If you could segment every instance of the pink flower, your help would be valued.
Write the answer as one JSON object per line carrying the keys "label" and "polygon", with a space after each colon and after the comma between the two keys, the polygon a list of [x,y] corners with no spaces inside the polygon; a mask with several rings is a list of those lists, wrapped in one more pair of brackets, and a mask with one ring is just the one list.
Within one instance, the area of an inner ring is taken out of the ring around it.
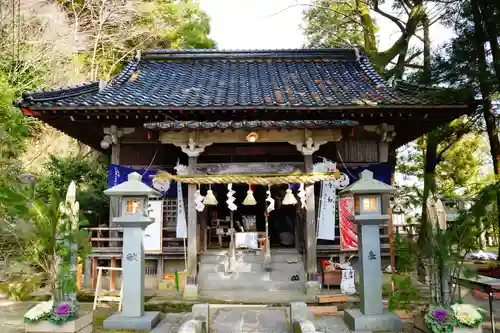
{"label": "pink flower", "polygon": [[66,315],[70,313],[71,309],[71,305],[68,303],[63,303],[59,305],[58,305],[55,310],[54,312],[58,315]]}

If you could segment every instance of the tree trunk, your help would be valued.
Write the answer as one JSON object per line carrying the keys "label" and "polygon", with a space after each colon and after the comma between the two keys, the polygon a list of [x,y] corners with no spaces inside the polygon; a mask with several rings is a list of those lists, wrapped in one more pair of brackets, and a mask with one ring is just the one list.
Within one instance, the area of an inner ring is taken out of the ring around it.
{"label": "tree trunk", "polygon": [[434,131],[427,134],[427,141],[424,166],[424,184],[422,202],[421,221],[417,244],[419,249],[418,272],[419,279],[421,282],[425,282],[426,272],[425,273],[424,261],[429,255],[428,251],[427,251],[432,240],[432,226],[428,218],[427,209],[427,201],[431,193],[435,193],[436,183],[435,176],[435,172],[437,164],[437,153],[438,143],[437,132]]}
{"label": "tree trunk", "polygon": [[423,54],[424,58],[423,65],[423,69],[422,82],[425,84],[429,84],[431,80],[431,51],[430,28],[430,23],[427,14],[425,14],[422,19],[423,30],[424,36],[424,45]]}
{"label": "tree trunk", "polygon": [[417,28],[421,22],[422,17],[425,13],[425,6],[422,0],[414,1],[414,4],[411,9],[406,23],[405,30],[399,38],[394,43],[390,48],[383,52],[379,52],[370,60],[380,68],[385,68],[396,56],[401,55],[403,50],[408,48],[408,44],[409,40],[415,33]]}
{"label": "tree trunk", "polygon": [[497,89],[500,90],[500,47],[498,39],[499,38],[499,34],[496,28],[496,24],[494,15],[495,11],[494,7],[489,0],[479,0],[479,9],[486,33],[486,38],[490,45],[492,58],[493,58],[492,64],[496,74],[497,80]]}
{"label": "tree trunk", "polygon": [[[500,144],[496,128],[496,123],[490,99],[492,88],[488,80],[487,61],[484,46],[486,39],[481,15],[478,0],[471,0],[471,5],[474,24],[474,45],[475,53],[478,69],[478,75],[480,86],[481,94],[485,102],[483,106],[483,114],[486,124],[494,170],[495,175],[498,182],[500,172],[499,168],[500,150]],[[497,209],[499,229],[500,227],[500,209]],[[500,207],[500,195],[497,194],[497,207]],[[498,254],[498,258],[500,258],[500,248],[499,246]]]}

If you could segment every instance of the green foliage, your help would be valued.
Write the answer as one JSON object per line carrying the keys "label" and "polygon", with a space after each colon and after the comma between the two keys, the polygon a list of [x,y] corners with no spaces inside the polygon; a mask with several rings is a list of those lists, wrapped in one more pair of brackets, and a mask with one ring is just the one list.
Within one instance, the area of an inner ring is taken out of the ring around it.
{"label": "green foliage", "polygon": [[210,17],[201,10],[197,1],[189,0],[172,1],[154,0],[145,0],[130,2],[125,5],[119,0],[112,0],[104,2],[95,0],[78,0],[62,6],[69,15],[78,17],[79,27],[80,32],[90,36],[91,42],[88,47],[73,57],[90,73],[90,79],[102,78],[107,80],[121,69],[124,60],[132,57],[137,50],[160,49],[215,48],[215,42],[208,37],[210,30]]}
{"label": "green foliage", "polygon": [[413,310],[415,302],[420,300],[420,293],[418,289],[414,285],[410,277],[400,277],[396,275],[392,278],[395,288],[394,293],[389,297],[388,310],[392,312],[392,311],[397,310],[405,310],[407,313]]}
{"label": "green foliage", "polygon": [[355,4],[355,0],[351,0],[343,2],[333,2],[329,0],[314,0],[309,10],[304,13],[304,17],[306,24],[304,29],[309,47],[326,47],[343,48],[352,46],[364,48],[364,41],[363,28],[357,19],[357,12]]}
{"label": "green foliage", "polygon": [[17,160],[25,150],[25,140],[29,134],[28,125],[25,117],[20,112],[20,111],[12,106],[12,101],[14,96],[14,92],[0,71],[0,186],[11,186],[15,185],[15,180],[21,169],[21,166]]}
{"label": "green foliage", "polygon": [[[86,221],[78,221],[76,228],[70,228],[69,221],[62,212],[60,207],[61,199],[56,191],[52,191],[47,202],[36,198],[35,184],[30,183],[19,189],[0,188],[0,198],[10,209],[10,214],[21,220],[30,221],[30,225],[23,234],[18,235],[22,250],[22,255],[24,262],[44,272],[44,279],[54,295],[56,294],[58,278],[60,280],[60,273],[65,276],[69,269],[69,264],[64,264],[72,254],[68,246],[72,241],[78,245],[79,256],[85,257],[88,250],[88,243],[86,239],[86,232],[79,228],[86,225]],[[69,290],[75,284],[63,279],[63,284],[67,284]]]}
{"label": "green foliage", "polygon": [[0,284],[0,290],[8,295],[10,299],[18,301],[23,301],[28,299],[31,294],[38,288],[43,280],[43,277],[39,274],[19,274],[11,277],[7,282]]}
{"label": "green foliage", "polygon": [[58,197],[63,197],[70,183],[74,181],[79,189],[77,196],[77,200],[85,210],[81,212],[91,226],[96,226],[103,222],[108,220],[109,208],[109,198],[105,196],[103,192],[106,188],[107,184],[107,172],[106,165],[104,160],[97,160],[91,156],[72,156],[64,157],[50,156],[44,166],[44,170],[37,182],[37,198],[46,201],[50,197],[51,191],[56,190]]}
{"label": "green foliage", "polygon": [[414,272],[416,268],[417,258],[416,244],[412,237],[408,235],[404,234],[397,234],[394,241],[395,253],[397,253],[396,266],[396,271],[399,273],[410,273]]}

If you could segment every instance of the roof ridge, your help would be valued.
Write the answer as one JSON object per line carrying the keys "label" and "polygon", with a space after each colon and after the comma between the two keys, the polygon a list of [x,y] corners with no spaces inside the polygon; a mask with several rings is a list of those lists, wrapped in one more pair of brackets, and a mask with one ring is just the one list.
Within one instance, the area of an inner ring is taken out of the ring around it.
{"label": "roof ridge", "polygon": [[100,83],[99,81],[92,81],[81,84],[60,88],[28,92],[24,92],[21,99],[36,102],[49,101],[59,99],[78,96],[82,94],[99,91]]}
{"label": "roof ridge", "polygon": [[140,57],[144,60],[188,59],[276,59],[291,58],[295,59],[306,58],[315,58],[320,57],[324,59],[328,58],[340,60],[357,60],[356,49],[332,49],[320,48],[316,49],[310,48],[304,48],[302,49],[288,49],[266,50],[228,50],[204,49],[168,50],[170,49],[158,50],[149,50],[143,53]]}
{"label": "roof ridge", "polygon": [[137,69],[140,62],[141,62],[140,58],[134,57],[133,59],[129,61],[122,71],[121,71],[110,81],[110,85],[122,84],[123,83],[127,81]]}

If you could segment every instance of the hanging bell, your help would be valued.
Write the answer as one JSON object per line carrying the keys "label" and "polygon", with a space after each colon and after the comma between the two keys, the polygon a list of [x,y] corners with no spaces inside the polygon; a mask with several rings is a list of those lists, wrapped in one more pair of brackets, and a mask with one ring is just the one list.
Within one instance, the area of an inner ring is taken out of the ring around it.
{"label": "hanging bell", "polygon": [[250,185],[249,186],[249,190],[247,191],[247,195],[242,204],[246,206],[253,206],[257,204],[257,203],[253,194],[253,192]]}
{"label": "hanging bell", "polygon": [[207,193],[203,202],[204,205],[211,206],[209,205],[214,206],[218,204],[217,200],[213,192],[210,187]]}
{"label": "hanging bell", "polygon": [[285,197],[284,198],[282,202],[283,205],[293,205],[297,204],[298,201],[297,200],[292,192],[292,191],[289,187],[286,191]]}

